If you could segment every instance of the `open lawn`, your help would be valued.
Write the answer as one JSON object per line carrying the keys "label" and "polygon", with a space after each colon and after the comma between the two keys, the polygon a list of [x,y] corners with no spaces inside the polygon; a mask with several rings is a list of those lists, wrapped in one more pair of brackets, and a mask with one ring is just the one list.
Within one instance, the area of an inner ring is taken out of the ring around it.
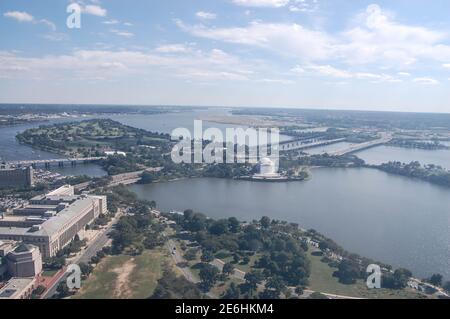
{"label": "open lawn", "polygon": [[102,260],[88,279],[84,282],[81,291],[73,298],[82,299],[142,299],[150,297],[153,293],[157,285],[157,281],[162,277],[163,265],[168,259],[167,253],[162,250],[148,250],[139,256],[131,256],[127,255],[109,256]]}
{"label": "open lawn", "polygon": [[312,255],[313,248],[309,248],[308,255],[311,261],[311,275],[309,279],[310,282],[309,289],[320,292],[353,297],[380,299],[403,298],[418,298],[422,299],[427,297],[422,294],[416,292],[411,289],[398,290],[382,289],[368,289],[362,279],[353,285],[347,285],[339,283],[338,278],[331,276],[336,269],[328,266],[328,264],[321,262],[321,256]]}

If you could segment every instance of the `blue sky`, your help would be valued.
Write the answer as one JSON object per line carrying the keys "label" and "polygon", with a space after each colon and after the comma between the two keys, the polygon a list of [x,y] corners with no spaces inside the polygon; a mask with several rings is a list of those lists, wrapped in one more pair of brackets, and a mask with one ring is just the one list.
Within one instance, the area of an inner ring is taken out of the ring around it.
{"label": "blue sky", "polygon": [[[391,0],[387,1],[325,0],[97,0],[71,1],[65,0],[0,0],[0,103],[79,103],[179,105],[258,106],[437,112],[450,112],[450,2],[446,0]],[[69,29],[66,24],[67,16],[66,7],[73,2],[78,3],[82,9],[80,29]]]}

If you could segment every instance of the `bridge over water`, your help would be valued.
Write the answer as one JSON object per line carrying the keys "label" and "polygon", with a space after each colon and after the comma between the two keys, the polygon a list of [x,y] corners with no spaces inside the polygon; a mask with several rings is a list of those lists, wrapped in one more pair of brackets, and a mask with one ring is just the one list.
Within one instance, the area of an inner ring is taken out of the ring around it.
{"label": "bridge over water", "polygon": [[51,165],[52,164],[57,164],[60,166],[64,166],[64,164],[69,164],[74,165],[78,163],[82,163],[93,162],[101,160],[108,158],[104,156],[102,157],[98,157],[70,158],[48,159],[29,160],[15,161],[6,162],[7,166],[8,165],[19,167],[24,166],[28,166],[33,165],[31,166],[43,165],[47,167]]}
{"label": "bridge over water", "polygon": [[377,146],[385,144],[391,141],[392,137],[388,136],[390,137],[384,137],[380,139],[363,143],[352,145],[350,147],[336,151],[328,153],[329,155],[336,156],[341,156],[353,153],[360,151]]}

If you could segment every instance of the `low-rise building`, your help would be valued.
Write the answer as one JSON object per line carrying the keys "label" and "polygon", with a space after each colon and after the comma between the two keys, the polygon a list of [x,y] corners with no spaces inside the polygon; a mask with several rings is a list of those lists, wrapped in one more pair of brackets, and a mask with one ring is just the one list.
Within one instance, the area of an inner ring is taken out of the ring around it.
{"label": "low-rise building", "polygon": [[0,300],[5,299],[26,299],[30,298],[34,289],[36,285],[37,279],[33,277],[34,278],[13,278],[8,281],[0,290]]}
{"label": "low-rise building", "polygon": [[42,272],[42,257],[38,247],[32,245],[26,244],[21,244],[12,251],[6,256],[8,272],[12,277],[34,277],[38,275]]}

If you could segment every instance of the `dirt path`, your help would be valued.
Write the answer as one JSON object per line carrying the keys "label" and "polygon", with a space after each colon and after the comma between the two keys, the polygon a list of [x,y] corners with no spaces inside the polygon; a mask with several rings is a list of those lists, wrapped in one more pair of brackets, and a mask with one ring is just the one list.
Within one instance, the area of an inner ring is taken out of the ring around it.
{"label": "dirt path", "polygon": [[133,257],[124,264],[117,268],[113,270],[117,275],[114,293],[115,297],[124,299],[132,297],[132,290],[130,286],[130,276],[136,266],[135,262]]}

